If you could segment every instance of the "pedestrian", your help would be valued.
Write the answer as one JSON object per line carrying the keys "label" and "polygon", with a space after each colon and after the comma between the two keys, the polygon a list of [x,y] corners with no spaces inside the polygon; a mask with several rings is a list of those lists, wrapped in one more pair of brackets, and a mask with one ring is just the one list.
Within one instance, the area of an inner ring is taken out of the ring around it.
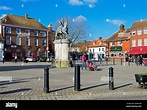
{"label": "pedestrian", "polygon": [[17,56],[15,56],[15,63],[17,63]]}
{"label": "pedestrian", "polygon": [[4,54],[3,56],[3,64],[5,60],[4,58]]}
{"label": "pedestrian", "polygon": [[139,57],[139,65],[142,65],[143,61],[142,62],[143,59],[141,54]]}
{"label": "pedestrian", "polygon": [[82,70],[85,69],[86,71],[86,59],[87,61],[85,54],[83,52],[82,59]]}

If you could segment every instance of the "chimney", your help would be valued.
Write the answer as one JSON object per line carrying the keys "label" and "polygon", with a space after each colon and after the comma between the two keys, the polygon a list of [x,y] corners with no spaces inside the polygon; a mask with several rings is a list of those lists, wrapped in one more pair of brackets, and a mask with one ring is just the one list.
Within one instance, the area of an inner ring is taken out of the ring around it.
{"label": "chimney", "polygon": [[28,18],[28,14],[26,12],[25,17],[26,18]]}
{"label": "chimney", "polygon": [[49,24],[48,26],[48,30],[51,31],[52,31],[52,24]]}
{"label": "chimney", "polygon": [[120,24],[120,32],[123,32],[124,30],[124,25],[122,24]]}
{"label": "chimney", "polygon": [[98,40],[101,40],[102,38],[103,37],[98,37]]}

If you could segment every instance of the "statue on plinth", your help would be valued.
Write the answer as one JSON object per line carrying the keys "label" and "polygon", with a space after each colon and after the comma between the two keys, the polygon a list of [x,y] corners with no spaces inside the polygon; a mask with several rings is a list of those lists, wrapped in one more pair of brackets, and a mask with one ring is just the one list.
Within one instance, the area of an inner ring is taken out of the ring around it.
{"label": "statue on plinth", "polygon": [[67,39],[68,29],[68,22],[63,19],[62,18],[59,22],[59,27],[57,27],[55,36],[55,40],[60,39]]}

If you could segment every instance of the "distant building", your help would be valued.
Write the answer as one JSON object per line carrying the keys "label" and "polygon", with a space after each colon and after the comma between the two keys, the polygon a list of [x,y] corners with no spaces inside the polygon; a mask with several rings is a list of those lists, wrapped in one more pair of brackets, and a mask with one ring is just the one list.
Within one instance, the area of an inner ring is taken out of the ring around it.
{"label": "distant building", "polygon": [[112,58],[115,58],[116,61],[120,61],[122,57],[125,62],[125,60],[127,51],[130,49],[130,31],[129,27],[128,29],[125,29],[123,24],[121,24],[120,27],[120,29],[106,40],[106,42],[108,46],[108,57],[110,61]]}
{"label": "distant building", "polygon": [[[4,44],[3,51],[5,58],[6,61],[10,61],[10,60],[14,59],[14,56],[18,56],[16,57],[21,60],[26,57],[48,57],[49,53],[49,40],[51,36],[53,31],[48,29],[53,29],[50,27],[45,27],[44,25],[37,21],[33,18],[28,17],[28,14],[25,14],[25,16],[18,16],[10,14],[8,14],[1,19],[0,28],[0,36]],[[51,42],[50,45],[52,44]]]}
{"label": "distant building", "polygon": [[106,57],[107,50],[107,46],[105,42],[106,39],[102,39],[102,37],[98,37],[98,39],[96,40],[94,40],[91,42],[90,43],[88,46],[88,53],[94,55],[92,57],[96,59],[96,60],[103,59]]}
{"label": "distant building", "polygon": [[130,39],[130,47],[128,52],[126,53],[129,55],[142,55],[142,56],[147,58],[147,20],[140,20],[142,21],[138,21],[134,22],[130,29],[131,34]]}

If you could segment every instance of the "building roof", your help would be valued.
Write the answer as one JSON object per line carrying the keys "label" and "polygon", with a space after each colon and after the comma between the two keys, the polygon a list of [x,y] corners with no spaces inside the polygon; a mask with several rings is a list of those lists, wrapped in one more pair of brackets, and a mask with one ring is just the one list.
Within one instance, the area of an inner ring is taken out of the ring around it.
{"label": "building roof", "polygon": [[8,24],[12,25],[21,26],[32,28],[47,29],[47,27],[46,27],[39,22],[37,21],[33,18],[29,18],[27,14],[24,16],[18,16],[10,14],[7,14],[7,15],[3,17],[1,21],[3,25],[4,24]]}
{"label": "building roof", "polygon": [[80,42],[76,44],[73,44],[72,47],[74,48],[78,47],[80,50],[80,52],[84,52],[87,51],[87,48],[90,42],[88,41],[82,41],[84,42]]}
{"label": "building roof", "polygon": [[94,40],[91,42],[90,43],[88,47],[105,47],[106,46],[105,43],[106,39],[99,38],[98,40]]}
{"label": "building roof", "polygon": [[106,40],[106,42],[115,41],[120,41],[129,39],[129,35],[128,34],[130,33],[130,29],[124,29],[121,33],[120,30],[115,33],[110,37]]}
{"label": "building roof", "polygon": [[147,20],[142,20],[134,22],[130,29],[132,30],[135,29],[147,27]]}

